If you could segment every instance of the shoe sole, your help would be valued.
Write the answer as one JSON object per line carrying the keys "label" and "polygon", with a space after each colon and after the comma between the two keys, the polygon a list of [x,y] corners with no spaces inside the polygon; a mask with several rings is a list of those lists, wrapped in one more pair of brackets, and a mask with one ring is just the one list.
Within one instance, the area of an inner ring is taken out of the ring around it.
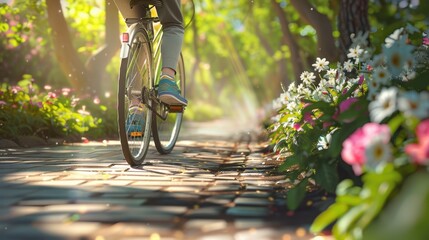
{"label": "shoe sole", "polygon": [[160,101],[166,104],[171,105],[180,105],[187,106],[187,103],[172,95],[168,94],[161,94],[159,97]]}

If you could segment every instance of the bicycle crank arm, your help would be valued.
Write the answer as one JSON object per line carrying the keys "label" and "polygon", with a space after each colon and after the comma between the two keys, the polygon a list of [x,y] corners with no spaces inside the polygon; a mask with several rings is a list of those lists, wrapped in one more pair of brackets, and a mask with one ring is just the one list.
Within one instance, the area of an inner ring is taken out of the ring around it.
{"label": "bicycle crank arm", "polygon": [[[155,93],[155,91],[151,90],[150,91],[146,88],[142,88],[142,97],[143,95],[142,101],[146,107],[156,114],[159,117],[163,120],[167,120],[168,113],[183,113],[185,107],[181,105],[169,105],[165,104],[158,99]],[[149,99],[151,100],[151,102],[153,104],[149,104]]]}

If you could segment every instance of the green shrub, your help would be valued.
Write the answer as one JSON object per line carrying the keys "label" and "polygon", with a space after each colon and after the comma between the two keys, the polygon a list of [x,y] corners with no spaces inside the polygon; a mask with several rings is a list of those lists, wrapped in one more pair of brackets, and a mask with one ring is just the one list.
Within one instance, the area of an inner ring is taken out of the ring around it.
{"label": "green shrub", "polygon": [[100,121],[93,117],[87,110],[85,105],[79,105],[79,100],[72,95],[69,89],[65,88],[60,91],[49,89],[49,86],[44,86],[47,91],[43,91],[35,84],[31,75],[24,75],[23,79],[17,85],[13,86],[3,83],[0,88],[0,122],[1,126],[0,131],[0,137],[3,138],[13,139],[18,136],[35,135],[45,138],[52,137],[63,137],[67,136],[80,135],[92,129],[97,127]]}

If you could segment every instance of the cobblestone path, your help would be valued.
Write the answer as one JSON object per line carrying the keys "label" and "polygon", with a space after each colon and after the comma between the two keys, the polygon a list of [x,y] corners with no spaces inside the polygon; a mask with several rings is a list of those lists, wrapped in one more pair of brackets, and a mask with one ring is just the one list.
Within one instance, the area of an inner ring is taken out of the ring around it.
{"label": "cobblestone path", "polygon": [[0,239],[92,239],[96,240],[119,239],[197,239],[201,240],[258,239],[312,239],[307,230],[311,221],[318,213],[312,208],[304,208],[293,213],[285,209],[285,188],[275,184],[284,177],[272,173],[273,167],[263,154],[264,143],[255,143],[245,134],[242,138],[217,140],[179,141],[173,153],[168,155],[159,155],[152,145],[144,166],[139,168],[130,168],[123,158],[118,142],[99,143],[43,148],[17,149],[0,149]]}

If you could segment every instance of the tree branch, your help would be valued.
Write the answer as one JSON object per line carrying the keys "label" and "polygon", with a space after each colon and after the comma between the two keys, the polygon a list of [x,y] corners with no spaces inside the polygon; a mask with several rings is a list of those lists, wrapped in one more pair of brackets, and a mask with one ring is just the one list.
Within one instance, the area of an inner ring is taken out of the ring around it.
{"label": "tree branch", "polygon": [[290,2],[298,12],[302,18],[316,30],[318,49],[318,54],[320,57],[324,57],[331,61],[338,60],[338,49],[335,45],[335,40],[332,34],[333,32],[332,26],[330,21],[327,16],[324,15],[317,11],[317,9],[307,0],[290,0]]}
{"label": "tree branch", "polygon": [[292,64],[294,72],[295,80],[295,81],[299,81],[300,74],[304,71],[304,69],[302,59],[299,52],[299,46],[295,40],[289,28],[289,22],[284,11],[280,5],[276,0],[271,0],[271,2],[275,12],[277,15],[279,19],[280,24],[283,35],[282,40],[288,46],[291,53],[291,59],[293,59]]}

